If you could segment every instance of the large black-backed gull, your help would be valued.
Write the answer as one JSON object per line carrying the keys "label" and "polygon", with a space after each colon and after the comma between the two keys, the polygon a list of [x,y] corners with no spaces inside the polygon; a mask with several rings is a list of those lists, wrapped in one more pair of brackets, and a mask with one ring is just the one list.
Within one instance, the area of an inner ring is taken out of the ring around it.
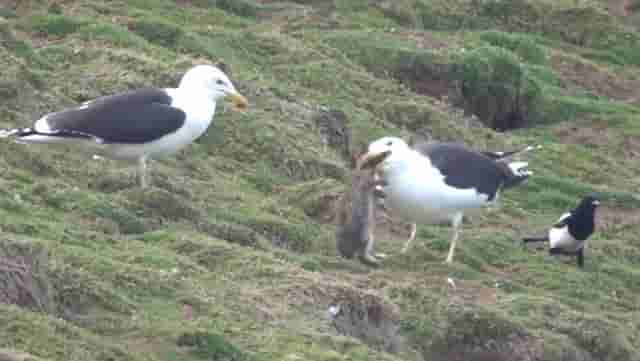
{"label": "large black-backed gull", "polygon": [[217,101],[223,98],[230,98],[237,108],[244,109],[248,104],[246,98],[239,93],[226,75],[217,67],[210,65],[198,65],[188,70],[183,76],[177,88],[146,88],[98,98],[84,103],[77,107],[47,114],[35,122],[34,127],[0,131],[0,137],[10,137],[19,143],[75,144],[87,147],[92,154],[120,160],[137,161],[139,169],[139,182],[143,188],[147,186],[146,164],[148,159],[173,154],[192,142],[204,133],[211,123],[214,115]]}
{"label": "large black-backed gull", "polygon": [[528,162],[502,162],[471,150],[459,144],[447,143],[429,143],[416,145],[412,148],[402,139],[394,137],[384,137],[371,143],[366,154],[360,160],[360,167],[365,168],[370,166],[369,159],[378,159],[379,154],[385,152],[390,153],[376,168],[379,175],[387,184],[383,189],[386,205],[398,216],[409,222],[433,224],[448,221],[453,226],[453,235],[446,263],[452,261],[462,222],[464,213],[489,206],[496,201],[500,190],[520,183],[533,173],[526,169]]}
{"label": "large black-backed gull", "polygon": [[553,255],[558,254],[577,256],[577,266],[584,267],[584,248],[586,240],[592,235],[595,230],[595,210],[601,202],[592,196],[585,196],[575,209],[562,215],[558,220],[549,230],[547,235],[543,237],[528,237],[523,239],[524,243],[533,242],[543,242],[548,241],[550,246],[549,253]]}
{"label": "large black-backed gull", "polygon": [[[519,149],[508,151],[479,151],[484,155],[498,161],[504,162],[513,157],[533,150],[542,149],[541,145],[529,145]],[[402,249],[401,248],[401,253],[406,253],[412,241],[414,240],[417,233],[417,223],[409,223],[410,229],[409,236]],[[384,192],[382,191],[382,187],[379,186],[374,194],[379,195],[378,200],[378,206],[385,210],[384,201]],[[511,183],[502,188],[516,185],[520,183]],[[388,214],[384,213],[386,218],[391,219]],[[418,146],[425,147],[425,143],[422,143]],[[522,182],[527,178],[521,178]]]}

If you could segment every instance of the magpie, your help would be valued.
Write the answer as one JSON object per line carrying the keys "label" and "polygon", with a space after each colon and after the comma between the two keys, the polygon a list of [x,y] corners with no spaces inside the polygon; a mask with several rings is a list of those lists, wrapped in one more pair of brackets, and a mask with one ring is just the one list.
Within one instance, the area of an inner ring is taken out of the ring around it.
{"label": "magpie", "polygon": [[547,235],[543,237],[528,237],[523,239],[523,243],[534,242],[543,242],[548,241],[550,246],[549,253],[552,255],[575,255],[577,258],[577,263],[579,267],[584,267],[584,248],[585,242],[593,233],[595,229],[595,211],[600,201],[593,196],[585,196],[575,209],[562,215],[559,219],[549,230]]}

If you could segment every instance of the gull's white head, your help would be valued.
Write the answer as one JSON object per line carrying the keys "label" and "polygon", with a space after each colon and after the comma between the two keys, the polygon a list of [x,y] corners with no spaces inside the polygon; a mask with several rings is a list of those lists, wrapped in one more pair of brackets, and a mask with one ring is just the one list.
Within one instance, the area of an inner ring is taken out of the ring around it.
{"label": "gull's white head", "polygon": [[197,92],[205,92],[210,99],[215,102],[220,99],[229,98],[234,104],[237,109],[245,109],[248,105],[247,99],[239,93],[225,73],[215,66],[209,65],[197,65],[188,70],[183,76],[179,85],[179,89]]}
{"label": "gull's white head", "polygon": [[358,163],[358,168],[370,168],[374,167],[383,172],[404,162],[407,158],[407,154],[411,154],[413,152],[407,143],[399,137],[383,137],[369,144],[367,153],[361,157]]}
{"label": "gull's white head", "polygon": [[369,144],[368,148],[368,152],[381,153],[387,151],[391,151],[392,154],[402,152],[409,151],[410,149],[407,143],[403,139],[396,137],[383,137]]}

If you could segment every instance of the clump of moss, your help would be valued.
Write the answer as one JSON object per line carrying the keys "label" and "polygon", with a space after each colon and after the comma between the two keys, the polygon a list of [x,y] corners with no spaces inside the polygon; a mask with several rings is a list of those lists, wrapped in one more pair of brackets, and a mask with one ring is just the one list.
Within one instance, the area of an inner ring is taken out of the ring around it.
{"label": "clump of moss", "polygon": [[86,21],[73,18],[58,14],[47,14],[45,15],[37,15],[30,18],[29,25],[34,31],[42,35],[49,36],[58,36],[62,37],[75,32],[81,27],[85,25]]}
{"label": "clump of moss", "polygon": [[250,228],[245,226],[232,223],[213,221],[206,221],[198,225],[198,229],[205,233],[217,238],[225,240],[245,246],[255,247],[258,246],[261,238],[259,234]]}
{"label": "clump of moss", "polygon": [[263,218],[261,219],[256,219],[252,227],[259,232],[267,234],[274,245],[294,251],[301,252],[306,252],[311,248],[313,241],[317,236],[317,229],[306,224],[302,224],[290,223],[282,220]]}
{"label": "clump of moss", "polygon": [[15,10],[8,8],[3,8],[5,7],[1,8],[0,9],[0,17],[7,18],[7,19],[12,18],[16,18],[17,16]]}
{"label": "clump of moss", "polygon": [[472,17],[468,16],[470,8],[456,2],[452,7],[452,1],[440,0],[437,1],[421,1],[417,2],[415,11],[417,15],[418,23],[423,29],[444,30],[451,30],[463,28],[473,28],[486,27],[489,20],[481,17]]}
{"label": "clump of moss", "polygon": [[225,11],[242,17],[246,17],[250,18],[255,17],[260,9],[259,5],[255,2],[247,0],[192,0],[191,2],[193,5],[205,8],[206,7],[216,7]]}
{"label": "clump of moss", "polygon": [[335,206],[334,202],[340,197],[344,189],[344,184],[334,179],[321,178],[316,180],[310,181],[286,188],[285,192],[287,196],[286,200],[287,204],[294,204],[302,209],[307,216],[325,221],[332,220],[335,210]]}
{"label": "clump of moss", "polygon": [[454,75],[460,82],[460,95],[466,110],[478,116],[485,124],[494,129],[502,131],[522,127],[535,121],[540,116],[537,112],[537,106],[542,100],[542,88],[534,78],[529,74],[527,69],[513,52],[502,47],[487,46],[464,52],[459,56],[454,71]]}
{"label": "clump of moss", "polygon": [[124,234],[137,234],[144,233],[147,229],[147,228],[140,218],[131,212],[126,210],[126,209],[115,207],[105,203],[97,205],[91,210],[94,214],[102,219],[113,222],[117,225],[118,231]]}
{"label": "clump of moss", "polygon": [[142,19],[130,24],[130,29],[148,41],[164,47],[171,48],[175,47],[184,34],[184,32],[182,28],[175,24],[160,20],[152,19]]}
{"label": "clump of moss", "polygon": [[4,47],[15,55],[26,60],[29,64],[44,68],[50,68],[50,64],[43,58],[36,53],[32,46],[23,40],[16,38],[9,23],[7,22],[0,21],[0,39]]}
{"label": "clump of moss", "polygon": [[158,216],[173,221],[184,219],[193,221],[197,221],[201,219],[202,215],[200,211],[189,204],[187,200],[181,198],[165,190],[157,188],[153,188],[143,192],[137,189],[124,191],[127,197],[132,203],[132,208],[139,212],[147,213],[147,215]]}
{"label": "clump of moss", "polygon": [[214,0],[215,5],[221,9],[239,16],[248,17],[255,17],[259,9],[256,4],[245,0]]}
{"label": "clump of moss", "polygon": [[500,31],[488,31],[481,33],[480,38],[485,41],[494,46],[505,48],[513,52],[521,57],[522,61],[533,64],[545,64],[547,61],[547,55],[545,50],[537,44],[535,40],[530,36],[519,34],[507,33]]}
{"label": "clump of moss", "polygon": [[418,21],[414,7],[409,4],[405,2],[399,1],[393,2],[383,2],[376,4],[379,10],[387,17],[394,20],[400,25],[406,26],[413,27],[417,25]]}
{"label": "clump of moss", "polygon": [[549,8],[543,9],[542,3],[528,0],[494,0],[492,1],[483,1],[477,10],[477,15],[487,20],[489,24],[493,24],[498,23],[509,28],[516,28],[521,31],[522,29],[539,30],[540,23],[544,16],[545,12],[552,11]]}
{"label": "clump of moss", "polygon": [[210,360],[241,361],[249,361],[255,359],[243,352],[234,345],[225,339],[222,335],[201,331],[183,333],[177,340],[178,346],[191,348],[191,352],[195,355],[204,359]]}
{"label": "clump of moss", "polygon": [[97,41],[95,40],[105,41],[120,47],[124,47],[143,48],[148,47],[149,44],[142,38],[135,33],[130,32],[125,28],[117,25],[105,23],[94,23],[83,27],[79,32],[83,39],[90,41]]}
{"label": "clump of moss", "polygon": [[4,326],[0,328],[0,338],[2,347],[9,347],[30,352],[42,358],[32,360],[70,360],[82,353],[81,357],[97,360],[140,360],[140,358],[126,351],[124,347],[116,346],[104,337],[98,337],[83,329],[56,317],[51,317],[43,313],[27,312],[17,306],[0,304],[0,324]]}
{"label": "clump of moss", "polygon": [[0,250],[0,281],[3,286],[0,292],[0,303],[16,304],[24,308],[46,312],[52,312],[55,308],[54,298],[55,294],[49,278],[49,256],[48,251],[42,244],[33,242],[13,241],[3,240]]}
{"label": "clump of moss", "polygon": [[[273,245],[281,248],[303,253],[309,251],[313,245],[313,241],[319,237],[321,232],[318,226],[312,223],[299,223],[290,218],[301,216],[298,214],[289,214],[285,218],[268,213],[256,212],[252,210],[248,210],[245,212],[220,212],[216,215],[225,220],[225,221],[243,225],[262,235],[271,241]],[[283,215],[287,211],[283,209],[273,210]]]}
{"label": "clump of moss", "polygon": [[462,359],[467,359],[505,361],[512,359],[520,359],[516,354],[524,352],[528,354],[534,353],[539,346],[529,340],[529,337],[522,326],[504,318],[496,313],[479,309],[450,309],[449,314],[448,325],[441,336],[436,338],[427,352],[433,354],[428,359],[439,360]]}

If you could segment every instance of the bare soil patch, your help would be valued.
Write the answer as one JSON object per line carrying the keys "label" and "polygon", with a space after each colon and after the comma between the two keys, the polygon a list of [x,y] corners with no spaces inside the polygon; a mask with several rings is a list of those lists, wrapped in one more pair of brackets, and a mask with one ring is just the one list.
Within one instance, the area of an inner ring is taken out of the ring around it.
{"label": "bare soil patch", "polygon": [[640,224],[640,209],[625,209],[602,206],[597,210],[596,219],[596,227],[605,231],[614,231],[626,228]]}
{"label": "bare soil patch", "polygon": [[[443,100],[455,95],[456,91],[455,85],[449,76],[447,66],[440,66],[435,64],[429,67],[422,64],[409,62],[405,65],[400,66],[395,77],[410,86],[416,93]],[[428,32],[420,31],[395,31],[394,29],[393,34],[406,39],[414,43],[417,48],[433,50],[442,49],[452,47],[454,39],[439,39]]]}
{"label": "bare soil patch", "polygon": [[445,353],[433,359],[437,361],[509,361],[534,361],[543,360],[543,354],[544,346],[542,341],[529,337],[513,335],[507,339],[493,345],[495,349],[491,350],[483,349],[476,347],[472,348],[468,347],[452,347]]}
{"label": "bare soil patch", "polygon": [[618,135],[603,122],[594,121],[589,124],[580,124],[570,123],[564,124],[555,129],[554,130],[554,135],[558,137],[562,143],[571,144],[579,144],[600,147],[610,146],[616,142],[617,142]]}
{"label": "bare soil patch", "polygon": [[455,288],[451,287],[449,291],[450,302],[458,304],[468,304],[472,305],[477,304],[495,304],[498,298],[497,293],[497,289],[494,287],[489,287],[473,281],[463,281],[455,280]]}
{"label": "bare soil patch", "polygon": [[433,73],[429,74],[425,74],[425,76],[415,80],[412,85],[414,90],[415,91],[420,94],[427,95],[441,100],[450,97],[454,91],[454,87],[451,80],[444,76]]}
{"label": "bare soil patch", "polygon": [[634,9],[633,8],[634,6],[631,0],[609,0],[607,8],[610,14],[617,16],[625,17],[631,15]]}
{"label": "bare soil patch", "polygon": [[638,159],[640,156],[640,141],[637,137],[620,135],[617,131],[613,129],[603,120],[595,120],[588,123],[577,124],[573,123],[565,123],[555,128],[553,132],[559,139],[561,143],[568,144],[578,144],[592,147],[605,148],[611,151],[615,151],[617,156],[621,157],[621,159],[630,160]]}
{"label": "bare soil patch", "polygon": [[576,86],[590,91],[598,95],[608,97],[622,101],[635,102],[640,95],[640,80],[632,79],[624,74],[616,74],[591,62],[581,60],[577,58],[569,57],[558,51],[553,51],[551,58],[551,66],[563,82],[568,86]]}
{"label": "bare soil patch", "polygon": [[242,289],[243,296],[253,304],[258,305],[258,318],[268,322],[280,322],[297,316],[293,309],[304,309],[306,317],[316,321],[320,319],[338,334],[353,337],[376,349],[392,353],[404,352],[407,346],[405,338],[401,333],[401,314],[398,306],[386,300],[378,290],[384,283],[374,285],[372,279],[350,274],[350,280],[344,280],[344,275],[298,273],[288,276],[288,283],[279,287]]}
{"label": "bare soil patch", "polygon": [[419,31],[402,31],[397,33],[408,39],[413,41],[419,48],[426,49],[440,49],[444,48],[451,47],[451,42],[442,40],[435,37],[431,34],[427,32]]}
{"label": "bare soil patch", "polygon": [[631,159],[640,157],[640,138],[628,136],[623,139],[623,151],[626,158]]}
{"label": "bare soil patch", "polygon": [[405,341],[400,332],[400,314],[395,306],[387,303],[382,299],[374,295],[363,293],[348,289],[344,289],[332,302],[335,314],[332,321],[335,328],[340,334],[357,338],[372,346],[390,353],[399,353],[405,348]]}
{"label": "bare soil patch", "polygon": [[34,356],[30,354],[11,349],[0,349],[0,361],[37,361],[42,359]]}
{"label": "bare soil patch", "polygon": [[438,361],[532,361],[543,360],[544,346],[542,340],[528,333],[519,325],[498,317],[492,313],[486,313],[480,309],[460,307],[454,307],[449,310],[448,324],[445,333],[436,340],[431,349],[426,351],[427,359]]}

